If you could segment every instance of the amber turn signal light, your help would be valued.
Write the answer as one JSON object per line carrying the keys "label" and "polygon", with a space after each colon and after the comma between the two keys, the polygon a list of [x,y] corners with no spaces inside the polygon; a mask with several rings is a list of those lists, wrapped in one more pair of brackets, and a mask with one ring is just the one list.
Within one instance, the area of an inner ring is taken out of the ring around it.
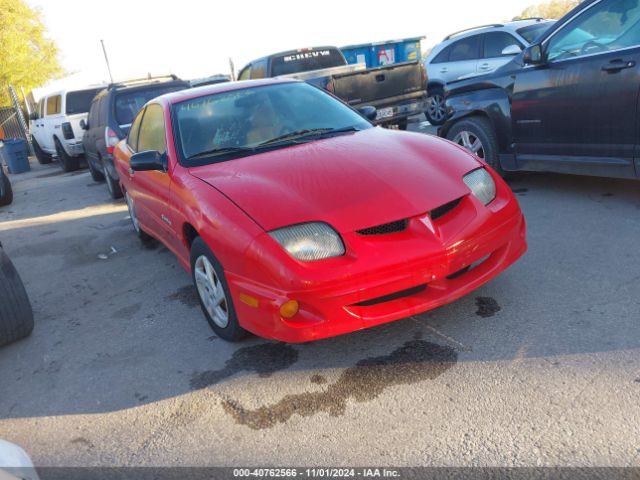
{"label": "amber turn signal light", "polygon": [[298,313],[299,309],[299,305],[297,301],[293,300],[289,300],[283,304],[280,308],[280,314],[283,318],[290,319]]}

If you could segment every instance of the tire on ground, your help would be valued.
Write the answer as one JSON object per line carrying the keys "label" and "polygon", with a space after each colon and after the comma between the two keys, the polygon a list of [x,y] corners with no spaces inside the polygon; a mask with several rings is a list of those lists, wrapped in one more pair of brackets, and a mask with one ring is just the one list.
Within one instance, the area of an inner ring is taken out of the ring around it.
{"label": "tire on ground", "polygon": [[108,190],[113,200],[119,199],[123,197],[123,192],[118,181],[114,179],[109,172],[109,170],[106,165],[103,159],[102,162],[104,169],[104,176]]}
{"label": "tire on ground", "polygon": [[[435,118],[428,109],[425,111],[425,115],[430,124],[436,126],[440,126],[444,124],[446,120],[446,110],[443,118]],[[429,89],[428,96],[429,102],[432,97],[436,97],[444,99],[444,87],[440,86],[434,86]]]}
{"label": "tire on ground", "polygon": [[[217,336],[227,341],[233,342],[237,342],[245,338],[249,333],[240,326],[222,266],[213,253],[201,237],[196,237],[193,242],[191,248],[190,260],[193,284],[197,294],[203,312],[210,326]],[[206,256],[214,268],[215,272],[222,284],[226,298],[228,318],[228,323],[226,327],[222,328],[215,323],[208,313],[202,300],[197,290],[195,275],[195,264],[197,259],[202,255]]]}
{"label": "tire on ground", "polygon": [[60,165],[65,172],[70,172],[78,170],[80,165],[80,159],[77,157],[73,157],[67,154],[63,147],[58,138],[54,139],[57,154]]}
{"label": "tire on ground", "polygon": [[2,300],[0,303],[0,346],[3,346],[30,335],[34,327],[34,321],[31,305],[23,284],[15,268],[6,253],[0,247],[0,291],[2,294]]}
{"label": "tire on ground", "polygon": [[0,174],[0,180],[3,184],[3,194],[0,198],[0,206],[3,206],[11,204],[13,200],[13,193],[11,184],[7,176],[3,174]]}
{"label": "tire on ground", "polygon": [[460,132],[467,131],[473,133],[482,143],[485,154],[484,160],[499,174],[503,177],[505,173],[501,166],[498,151],[498,143],[495,131],[490,121],[486,118],[477,116],[464,119],[453,125],[447,134],[447,139],[453,141]]}
{"label": "tire on ground", "polygon": [[51,155],[44,152],[39,145],[35,139],[34,137],[32,140],[32,144],[37,160],[40,164],[48,164],[52,162],[52,157]]}

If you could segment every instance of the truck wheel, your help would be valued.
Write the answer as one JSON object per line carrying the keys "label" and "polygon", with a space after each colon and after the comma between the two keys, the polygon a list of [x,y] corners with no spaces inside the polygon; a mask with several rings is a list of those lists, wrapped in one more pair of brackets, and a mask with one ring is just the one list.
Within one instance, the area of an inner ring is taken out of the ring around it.
{"label": "truck wheel", "polygon": [[13,200],[13,193],[11,184],[7,176],[1,173],[0,174],[0,180],[2,183],[3,188],[2,189],[3,193],[0,199],[0,206],[3,206],[11,204]]}
{"label": "truck wheel", "polygon": [[429,90],[429,95],[427,99],[427,109],[425,113],[428,121],[435,126],[440,126],[444,124],[446,120],[446,107],[444,91],[444,87],[435,87]]}
{"label": "truck wheel", "polygon": [[72,157],[67,154],[57,137],[54,139],[55,147],[58,158],[60,165],[64,172],[70,172],[75,171],[79,169],[80,161],[79,157]]}
{"label": "truck wheel", "polygon": [[197,290],[202,310],[213,331],[222,339],[232,342],[240,341],[247,336],[248,332],[241,327],[239,323],[224,274],[223,268],[201,237],[197,237],[192,244],[190,257],[191,263],[192,279]]}
{"label": "truck wheel", "polygon": [[453,125],[447,135],[447,139],[463,147],[486,162],[490,166],[502,177],[505,173],[501,167],[498,154],[498,144],[493,127],[488,119],[480,117],[472,117],[461,121]]}
{"label": "truck wheel", "polygon": [[0,293],[1,291],[4,299],[0,303],[0,347],[30,335],[34,327],[34,322],[32,308],[23,284],[14,266],[4,251],[0,247]]}
{"label": "truck wheel", "polygon": [[51,163],[52,159],[51,155],[44,152],[39,145],[35,139],[34,137],[32,140],[32,144],[37,160],[40,164],[47,164]]}

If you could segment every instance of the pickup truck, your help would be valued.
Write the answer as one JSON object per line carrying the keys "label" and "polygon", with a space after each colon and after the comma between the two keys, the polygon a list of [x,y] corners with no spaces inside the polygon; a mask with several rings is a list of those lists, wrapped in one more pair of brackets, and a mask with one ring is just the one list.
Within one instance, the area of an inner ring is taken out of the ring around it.
{"label": "pickup truck", "polygon": [[374,123],[386,126],[396,126],[401,129],[406,129],[408,117],[425,112],[426,88],[427,82],[426,71],[420,62],[408,62],[367,69],[365,64],[349,65],[340,50],[335,47],[321,47],[295,50],[275,54],[252,61],[239,72],[238,80],[244,80],[274,77],[294,77],[326,90],[356,109],[365,106],[374,106],[377,110]]}

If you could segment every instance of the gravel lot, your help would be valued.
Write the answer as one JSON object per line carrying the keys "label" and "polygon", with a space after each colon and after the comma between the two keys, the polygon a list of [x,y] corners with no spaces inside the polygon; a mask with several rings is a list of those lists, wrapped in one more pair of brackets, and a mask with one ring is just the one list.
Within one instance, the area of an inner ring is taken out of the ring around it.
{"label": "gravel lot", "polygon": [[0,210],[0,239],[22,275],[34,307],[36,327],[32,337],[0,350],[0,437],[25,447],[37,465],[57,466],[92,465],[238,465],[515,466],[560,465],[640,466],[640,190],[638,182],[539,174],[521,175],[511,181],[528,221],[530,249],[526,256],[502,276],[461,301],[427,314],[346,336],[294,347],[253,338],[234,346],[214,337],[200,311],[189,277],[164,247],[144,249],[132,232],[124,203],[110,203],[105,185],[93,183],[87,171],[64,175],[57,165],[33,165],[32,172],[14,177],[15,203]]}

